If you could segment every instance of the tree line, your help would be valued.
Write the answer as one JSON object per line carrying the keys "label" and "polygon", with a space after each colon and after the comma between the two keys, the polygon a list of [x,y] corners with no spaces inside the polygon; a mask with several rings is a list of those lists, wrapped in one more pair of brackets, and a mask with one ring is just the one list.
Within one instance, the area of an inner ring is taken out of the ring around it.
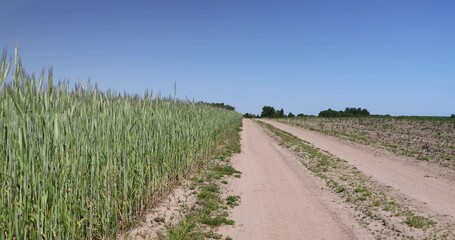
{"label": "tree line", "polygon": [[[371,115],[369,111],[365,108],[346,107],[344,110],[337,111],[330,108],[326,110],[319,112],[318,117],[334,118],[341,117],[370,117],[368,116],[375,117],[392,117],[388,114],[384,115]],[[287,117],[291,118],[294,117],[298,117],[313,116],[311,115],[306,115],[302,113],[295,115],[291,112],[286,115],[283,108],[278,110],[271,106],[263,106],[261,114],[259,115],[249,113],[245,113],[243,116],[246,118],[283,118]],[[455,114],[451,114],[449,118],[455,119]]]}
{"label": "tree line", "polygon": [[[371,116],[367,109],[347,107],[344,111],[336,111],[329,108],[329,109],[321,111],[318,116],[321,117],[358,117]],[[245,113],[244,116],[246,118],[269,118],[300,117],[309,116],[302,113],[295,115],[291,112],[286,115],[283,108],[278,110],[271,106],[263,106],[261,114],[257,115],[249,113]]]}
{"label": "tree line", "polygon": [[213,107],[226,109],[228,110],[235,111],[235,107],[232,106],[224,103],[214,103],[202,102],[202,101],[198,103],[202,104],[209,105]]}
{"label": "tree line", "polygon": [[370,116],[370,114],[368,110],[367,109],[357,108],[352,108],[348,107],[343,111],[336,111],[329,108],[330,109],[325,110],[320,112],[318,116],[321,117],[363,117]]}
{"label": "tree line", "polygon": [[301,117],[306,116],[302,113],[296,115],[291,112],[288,112],[290,113],[286,115],[283,108],[282,108],[278,110],[271,106],[263,106],[262,111],[260,115],[257,115],[249,113],[245,113],[243,116],[246,118],[275,118],[294,117]]}

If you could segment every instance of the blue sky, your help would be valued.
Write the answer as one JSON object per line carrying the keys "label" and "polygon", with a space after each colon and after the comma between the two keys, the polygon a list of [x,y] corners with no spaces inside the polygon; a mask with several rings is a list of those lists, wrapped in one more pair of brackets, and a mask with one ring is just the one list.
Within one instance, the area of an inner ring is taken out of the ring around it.
{"label": "blue sky", "polygon": [[43,67],[53,66],[55,77],[64,80],[97,82],[101,89],[114,89],[121,92],[142,93],[147,89],[166,95],[172,94],[175,81],[177,85],[177,95],[181,98],[227,103],[236,107],[238,111],[260,113],[262,106],[269,105],[296,113],[316,114],[321,110],[329,108],[362,107],[373,113],[400,115],[449,115],[455,112],[455,1],[402,1],[398,0],[358,1],[250,1],[217,0],[191,1],[111,1],[0,0],[0,45],[10,50],[18,42],[25,67],[30,72],[40,72]]}

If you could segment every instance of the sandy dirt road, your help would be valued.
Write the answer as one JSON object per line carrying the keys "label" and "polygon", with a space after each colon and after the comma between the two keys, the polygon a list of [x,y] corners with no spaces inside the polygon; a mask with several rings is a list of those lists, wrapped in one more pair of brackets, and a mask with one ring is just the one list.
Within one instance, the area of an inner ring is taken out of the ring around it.
{"label": "sandy dirt road", "polygon": [[228,195],[241,195],[241,204],[232,210],[231,216],[236,222],[235,227],[227,226],[219,230],[224,236],[232,236],[235,240],[250,239],[370,239],[374,238],[366,230],[359,226],[352,209],[345,205],[337,195],[327,190],[322,189],[324,185],[320,179],[314,176],[297,160],[291,154],[280,147],[267,135],[263,129],[251,120],[244,120],[244,129],[242,133],[242,153],[232,159],[233,166],[242,173],[242,177],[232,181]]}
{"label": "sandy dirt road", "polygon": [[[413,203],[417,206],[421,207],[431,214],[441,217],[452,222],[455,222],[455,182],[443,177],[443,175],[450,175],[454,176],[451,170],[438,168],[424,168],[420,165],[407,161],[402,157],[397,156],[390,152],[341,140],[335,137],[325,135],[301,128],[270,120],[261,119],[261,121],[271,124],[276,127],[312,144],[319,149],[326,151],[346,161],[378,182],[384,185],[389,186],[401,193]],[[445,174],[440,174],[442,170]]]}

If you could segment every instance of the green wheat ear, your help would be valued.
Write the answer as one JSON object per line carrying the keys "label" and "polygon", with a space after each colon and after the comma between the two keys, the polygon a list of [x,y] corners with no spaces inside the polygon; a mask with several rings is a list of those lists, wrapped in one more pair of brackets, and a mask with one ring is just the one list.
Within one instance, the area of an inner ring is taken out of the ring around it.
{"label": "green wheat ear", "polygon": [[11,65],[11,60],[8,61],[7,56],[7,52],[5,49],[2,55],[0,67],[0,84],[2,84],[6,79],[9,73],[9,72]]}

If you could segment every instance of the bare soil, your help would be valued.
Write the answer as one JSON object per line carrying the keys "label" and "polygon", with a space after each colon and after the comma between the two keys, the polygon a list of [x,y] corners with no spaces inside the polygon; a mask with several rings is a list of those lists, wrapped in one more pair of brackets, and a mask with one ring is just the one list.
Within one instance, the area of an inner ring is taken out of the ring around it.
{"label": "bare soil", "polygon": [[241,178],[232,180],[227,194],[241,196],[241,204],[232,210],[231,218],[235,220],[235,226],[221,228],[219,232],[226,236],[231,236],[235,239],[346,239],[373,239],[373,235],[356,221],[356,213],[336,194],[326,189],[323,181],[313,175],[289,152],[281,147],[261,128],[251,120],[244,120],[244,129],[242,133],[242,152],[232,159],[233,166],[243,174]]}
{"label": "bare soil", "polygon": [[336,136],[345,139],[364,144],[369,144],[377,147],[384,148],[400,155],[416,158],[425,161],[433,162],[445,167],[455,170],[455,121],[451,119],[410,119],[388,118],[319,118],[310,117],[306,118],[291,118],[281,120],[288,123],[326,134]]}
{"label": "bare soil", "polygon": [[176,225],[183,218],[190,208],[194,206],[196,202],[196,197],[189,188],[187,183],[173,190],[171,194],[160,202],[144,216],[144,218],[132,229],[129,232],[118,235],[117,239],[146,240],[154,239],[158,238],[160,233],[165,233],[169,227]]}
{"label": "bare soil", "polygon": [[416,159],[398,156],[391,152],[373,147],[350,142],[331,136],[324,135],[313,131],[270,120],[261,120],[274,126],[284,131],[288,132],[320,149],[338,157],[346,161],[357,168],[365,174],[382,185],[389,186],[409,200],[410,202],[429,213],[433,216],[444,221],[455,222],[455,183],[453,179],[455,172],[447,168],[442,168],[430,163],[420,161]]}

